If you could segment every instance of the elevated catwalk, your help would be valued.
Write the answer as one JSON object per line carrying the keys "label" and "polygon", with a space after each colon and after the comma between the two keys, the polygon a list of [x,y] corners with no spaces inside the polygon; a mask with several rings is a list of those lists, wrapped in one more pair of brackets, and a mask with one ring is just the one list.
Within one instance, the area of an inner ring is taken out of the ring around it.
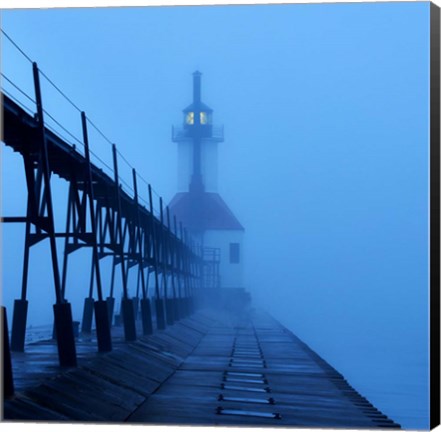
{"label": "elevated catwalk", "polygon": [[264,313],[254,311],[239,322],[227,314],[214,314],[204,311],[133,343],[126,343],[121,334],[113,352],[104,355],[91,352],[92,341],[82,340],[78,342],[79,364],[77,368],[61,369],[54,362],[55,343],[46,341],[28,345],[27,354],[14,354],[15,375],[17,390],[15,397],[4,402],[4,419],[68,421],[125,422],[160,424],[173,424],[324,427],[341,428],[400,428],[352,388],[340,374],[273,318]]}

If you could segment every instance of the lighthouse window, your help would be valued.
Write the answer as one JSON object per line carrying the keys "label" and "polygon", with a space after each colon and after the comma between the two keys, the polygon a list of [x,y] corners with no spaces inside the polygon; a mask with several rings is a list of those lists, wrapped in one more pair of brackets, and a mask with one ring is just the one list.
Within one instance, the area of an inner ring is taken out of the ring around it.
{"label": "lighthouse window", "polygon": [[200,123],[204,125],[205,124],[207,124],[207,113],[205,112],[200,112]]}
{"label": "lighthouse window", "polygon": [[230,263],[239,263],[240,261],[240,247],[239,243],[230,243]]}
{"label": "lighthouse window", "polygon": [[186,119],[186,123],[190,125],[193,125],[194,123],[194,112],[189,112],[188,114],[187,112]]}

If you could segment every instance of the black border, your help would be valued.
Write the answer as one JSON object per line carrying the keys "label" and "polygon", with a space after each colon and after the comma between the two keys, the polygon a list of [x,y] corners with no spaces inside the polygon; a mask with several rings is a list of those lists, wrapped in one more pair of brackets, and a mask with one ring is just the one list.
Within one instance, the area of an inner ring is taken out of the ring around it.
{"label": "black border", "polygon": [[430,8],[430,429],[434,428],[440,424],[440,8],[432,2]]}

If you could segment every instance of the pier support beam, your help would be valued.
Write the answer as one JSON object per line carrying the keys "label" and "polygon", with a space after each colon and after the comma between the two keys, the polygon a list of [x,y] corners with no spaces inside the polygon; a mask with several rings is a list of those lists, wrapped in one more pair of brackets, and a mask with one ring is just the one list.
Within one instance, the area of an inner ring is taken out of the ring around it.
{"label": "pier support beam", "polygon": [[170,326],[174,324],[174,313],[173,307],[174,309],[173,303],[173,299],[167,298],[169,299],[165,299],[166,319],[167,325]]}
{"label": "pier support beam", "polygon": [[146,335],[151,335],[153,332],[153,330],[151,308],[150,300],[148,298],[144,299],[141,299],[141,310],[142,320],[143,334]]}
{"label": "pier support beam", "polygon": [[21,299],[17,299],[14,301],[13,320],[12,324],[11,345],[11,351],[20,352],[24,352],[25,337],[26,331],[27,316],[28,306],[28,301]]}
{"label": "pier support beam", "polygon": [[109,326],[110,328],[112,327],[114,312],[115,301],[114,297],[107,297],[106,301],[107,305],[108,317]]}
{"label": "pier support beam", "polygon": [[112,345],[110,329],[108,309],[108,302],[103,300],[99,300],[95,302],[94,301],[95,318],[98,347],[99,352],[108,352],[112,350]]}
{"label": "pier support beam", "polygon": [[178,303],[180,311],[180,317],[183,318],[187,317],[187,315],[185,305],[185,299],[186,298],[182,297],[178,299]]}
{"label": "pier support beam", "polygon": [[130,341],[135,341],[137,337],[136,334],[135,319],[134,312],[133,299],[123,298],[122,300],[121,307],[123,318],[124,328],[125,340],[129,342]]}
{"label": "pier support beam", "polygon": [[14,393],[13,375],[11,358],[9,340],[9,336],[7,319],[6,308],[2,306],[0,309],[0,322],[3,327],[2,334],[3,368],[2,372],[3,376],[2,395],[4,399],[12,397]]}
{"label": "pier support beam", "polygon": [[163,330],[166,328],[164,312],[164,308],[162,299],[156,297],[155,302],[156,315],[157,323],[157,327],[159,330]]}
{"label": "pier support beam", "polygon": [[59,359],[59,363],[61,367],[73,367],[77,366],[75,339],[74,336],[72,315],[70,302],[65,302],[63,303],[57,303],[53,305],[55,324],[55,331],[56,335]]}
{"label": "pier support beam", "polygon": [[81,332],[84,333],[91,333],[92,329],[92,325],[94,306],[94,299],[91,297],[86,297],[84,303],[83,316],[82,321]]}
{"label": "pier support beam", "polygon": [[139,297],[136,297],[132,298],[132,299],[134,311],[134,317],[135,323],[138,318],[139,304]]}

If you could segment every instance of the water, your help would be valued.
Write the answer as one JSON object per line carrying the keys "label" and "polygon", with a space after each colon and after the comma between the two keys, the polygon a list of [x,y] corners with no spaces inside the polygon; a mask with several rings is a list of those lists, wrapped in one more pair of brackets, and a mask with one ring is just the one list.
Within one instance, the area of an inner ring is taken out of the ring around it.
{"label": "water", "polygon": [[275,316],[288,328],[341,373],[355,389],[381,411],[405,429],[429,429],[429,418],[428,353],[420,349],[408,340],[397,337],[388,337],[387,332],[376,329],[367,330],[363,335],[357,334],[348,328],[339,341],[324,338],[320,339],[311,333],[302,335],[297,330],[293,319]]}
{"label": "water", "polygon": [[53,329],[53,325],[39,325],[37,326],[30,326],[26,328],[25,342],[26,344],[33,343],[44,340],[47,340],[52,338]]}

